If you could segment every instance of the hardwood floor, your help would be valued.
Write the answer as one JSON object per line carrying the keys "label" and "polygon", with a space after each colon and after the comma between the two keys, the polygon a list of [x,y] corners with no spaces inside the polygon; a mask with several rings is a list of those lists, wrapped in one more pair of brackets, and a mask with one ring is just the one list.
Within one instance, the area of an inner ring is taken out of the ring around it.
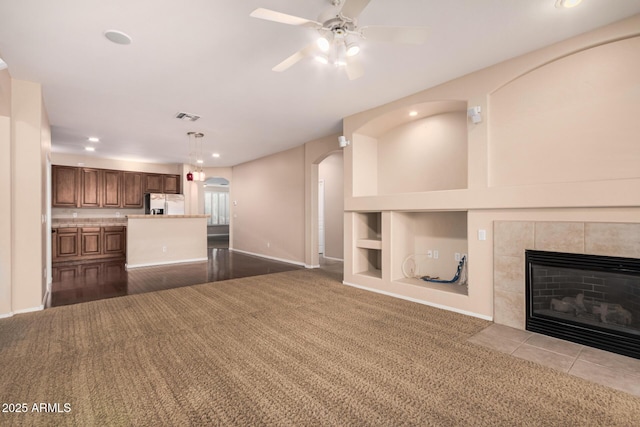
{"label": "hardwood floor", "polygon": [[[101,299],[154,291],[210,282],[293,270],[304,268],[295,265],[230,251],[226,241],[218,239],[209,239],[208,262],[140,268],[126,271],[124,259],[99,262],[69,263],[53,265],[53,275],[52,290],[48,306],[53,307]],[[329,266],[334,269],[341,268],[341,263],[332,262]]]}

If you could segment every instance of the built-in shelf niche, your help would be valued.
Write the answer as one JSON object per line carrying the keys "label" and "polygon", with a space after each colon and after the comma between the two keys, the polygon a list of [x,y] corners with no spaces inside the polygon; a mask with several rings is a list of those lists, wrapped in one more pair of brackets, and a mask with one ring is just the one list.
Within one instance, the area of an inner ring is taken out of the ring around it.
{"label": "built-in shelf niche", "polygon": [[378,278],[382,278],[382,223],[381,212],[367,212],[363,213],[354,213],[354,229],[356,246],[354,260],[354,273]]}
{"label": "built-in shelf niche", "polygon": [[[459,263],[456,259],[456,254],[464,255],[468,254],[467,225],[467,211],[449,211],[445,212],[391,212],[392,247],[391,262],[391,278],[393,282],[413,285],[456,294],[468,295],[468,286],[457,284],[444,284],[425,281],[415,277],[405,277],[408,275],[437,277],[448,280],[454,277]],[[411,255],[413,260],[406,261]]]}
{"label": "built-in shelf niche", "polygon": [[[353,196],[358,197],[466,189],[468,177],[468,140],[467,101],[438,101],[425,103],[400,109],[383,115],[371,121],[353,133],[352,137],[353,163]],[[413,116],[408,115],[412,111],[417,113]]]}

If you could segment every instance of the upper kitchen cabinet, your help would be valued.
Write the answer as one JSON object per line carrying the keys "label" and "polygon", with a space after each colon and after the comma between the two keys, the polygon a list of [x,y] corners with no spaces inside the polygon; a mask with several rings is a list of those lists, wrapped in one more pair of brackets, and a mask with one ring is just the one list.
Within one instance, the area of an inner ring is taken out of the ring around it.
{"label": "upper kitchen cabinet", "polygon": [[153,174],[147,173],[144,177],[144,193],[163,193],[163,174]]}
{"label": "upper kitchen cabinet", "polygon": [[103,187],[102,185],[103,194],[102,207],[112,207],[117,208],[122,207],[123,198],[122,195],[122,179],[123,175],[122,171],[106,170],[103,173]]}
{"label": "upper kitchen cabinet", "polygon": [[163,193],[180,194],[180,175],[163,175]]}
{"label": "upper kitchen cabinet", "polygon": [[145,176],[144,193],[161,193],[180,194],[180,175],[153,174],[147,173]]}
{"label": "upper kitchen cabinet", "polygon": [[86,168],[81,168],[80,173],[80,207],[101,207],[102,183],[102,171],[98,169]]}
{"label": "upper kitchen cabinet", "polygon": [[143,193],[142,189],[143,183],[143,173],[139,172],[123,172],[122,179],[123,187],[122,208],[143,208]]}
{"label": "upper kitchen cabinet", "polygon": [[77,207],[78,202],[79,174],[79,169],[75,167],[61,166],[52,166],[52,205],[55,207]]}
{"label": "upper kitchen cabinet", "polygon": [[180,194],[180,175],[147,173],[131,171],[108,170],[93,168],[62,166],[53,165],[52,170],[52,207],[83,208],[125,208],[138,209],[143,207],[143,197],[145,193],[163,193]]}

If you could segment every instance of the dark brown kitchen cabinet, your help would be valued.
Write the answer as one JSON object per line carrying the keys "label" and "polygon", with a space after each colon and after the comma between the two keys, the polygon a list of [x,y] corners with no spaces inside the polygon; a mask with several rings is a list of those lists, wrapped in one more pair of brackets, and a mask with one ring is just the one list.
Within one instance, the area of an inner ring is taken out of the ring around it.
{"label": "dark brown kitchen cabinet", "polygon": [[82,256],[101,255],[102,237],[102,232],[101,227],[82,227],[80,233],[80,255]]}
{"label": "dark brown kitchen cabinet", "polygon": [[178,194],[180,193],[180,175],[163,175],[163,193]]}
{"label": "dark brown kitchen cabinet", "polygon": [[163,174],[151,174],[147,173],[145,176],[144,193],[163,193]]}
{"label": "dark brown kitchen cabinet", "polygon": [[78,192],[80,177],[79,172],[80,172],[79,168],[64,166],[52,166],[52,203],[53,207],[77,207],[78,201]]}
{"label": "dark brown kitchen cabinet", "polygon": [[52,243],[53,247],[52,250],[53,262],[69,260],[79,257],[78,228],[72,227],[67,228],[58,228],[52,229]]}
{"label": "dark brown kitchen cabinet", "polygon": [[101,207],[102,181],[102,171],[98,169],[85,168],[81,168],[80,173],[80,207]]}
{"label": "dark brown kitchen cabinet", "polygon": [[143,208],[143,194],[142,190],[143,180],[143,173],[139,172],[123,172],[122,179],[123,188],[122,207],[125,208]]}
{"label": "dark brown kitchen cabinet", "polygon": [[108,258],[121,258],[126,256],[126,226],[97,226],[95,227],[66,227],[52,228],[52,263],[63,263],[69,261],[79,261]]}
{"label": "dark brown kitchen cabinet", "polygon": [[181,175],[147,173],[131,171],[108,170],[93,168],[62,166],[54,165],[52,169],[52,207],[81,208],[127,208],[138,209],[143,207],[144,193],[162,193],[181,194]]}
{"label": "dark brown kitchen cabinet", "polygon": [[120,227],[113,226],[109,227],[103,227],[103,239],[104,241],[102,254],[106,255],[117,256],[124,256],[126,252],[126,248],[125,235],[126,237],[125,227]]}
{"label": "dark brown kitchen cabinet", "polygon": [[106,170],[102,171],[102,185],[102,207],[113,208],[117,208],[122,207],[122,178],[123,174],[122,171]]}

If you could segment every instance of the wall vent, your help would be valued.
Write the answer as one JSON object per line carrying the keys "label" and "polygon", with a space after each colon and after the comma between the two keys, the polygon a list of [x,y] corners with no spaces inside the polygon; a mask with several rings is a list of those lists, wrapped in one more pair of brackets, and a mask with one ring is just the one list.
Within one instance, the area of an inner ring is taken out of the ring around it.
{"label": "wall vent", "polygon": [[197,120],[201,117],[197,115],[184,112],[180,112],[176,114],[176,118],[177,118],[184,121],[190,121],[192,122]]}

